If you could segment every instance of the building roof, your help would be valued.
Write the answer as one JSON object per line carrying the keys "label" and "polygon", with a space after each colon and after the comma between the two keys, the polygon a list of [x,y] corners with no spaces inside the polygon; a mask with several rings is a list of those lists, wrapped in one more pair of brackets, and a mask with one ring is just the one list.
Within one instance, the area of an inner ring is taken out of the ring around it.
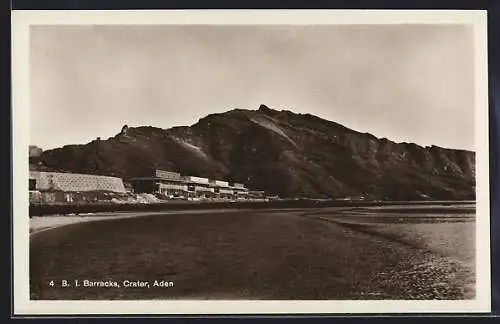
{"label": "building roof", "polygon": [[164,181],[181,182],[185,182],[185,180],[181,179],[170,179],[159,177],[149,176],[151,177],[139,177],[129,178],[128,180],[132,181],[137,180],[145,180],[160,181]]}

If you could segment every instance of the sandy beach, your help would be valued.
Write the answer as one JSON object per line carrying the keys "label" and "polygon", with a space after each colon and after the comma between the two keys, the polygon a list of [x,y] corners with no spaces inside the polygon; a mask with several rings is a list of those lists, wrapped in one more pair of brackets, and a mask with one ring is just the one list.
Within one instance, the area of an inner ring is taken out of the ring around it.
{"label": "sandy beach", "polygon": [[[468,299],[475,297],[474,233],[475,229],[474,214],[442,213],[432,222],[429,216],[411,212],[405,216],[390,214],[347,216],[347,211],[310,209],[298,210],[227,210],[216,211],[179,211],[76,216],[56,216],[32,219],[32,229],[38,231],[30,240],[31,298],[37,299],[219,299],[223,296],[232,299]],[[63,279],[75,284],[83,280],[99,282],[110,281],[117,283],[117,288],[50,287],[46,284],[53,279],[56,283]],[[175,286],[169,289],[131,288],[123,284],[126,280],[150,282],[165,280],[174,282]]]}

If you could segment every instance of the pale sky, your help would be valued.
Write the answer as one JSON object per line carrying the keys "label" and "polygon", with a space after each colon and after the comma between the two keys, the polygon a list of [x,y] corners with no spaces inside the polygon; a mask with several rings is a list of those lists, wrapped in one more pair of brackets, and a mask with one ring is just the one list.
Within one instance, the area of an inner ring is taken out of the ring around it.
{"label": "pale sky", "polygon": [[255,110],[263,103],[274,109],[313,114],[356,130],[395,141],[474,150],[474,53],[472,28],[464,25],[395,25],[239,26],[194,25],[190,26],[89,26],[32,26],[30,30],[30,79],[31,95],[30,124],[30,144],[46,149],[72,144],[84,144],[98,137],[105,139],[119,133],[123,125],[168,127],[194,124],[204,116],[237,108]]}

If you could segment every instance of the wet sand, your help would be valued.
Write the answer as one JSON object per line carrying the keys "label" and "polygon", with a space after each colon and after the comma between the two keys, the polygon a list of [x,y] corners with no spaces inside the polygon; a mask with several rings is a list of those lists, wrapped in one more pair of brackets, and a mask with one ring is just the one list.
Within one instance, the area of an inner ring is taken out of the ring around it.
{"label": "wet sand", "polygon": [[[30,240],[31,299],[298,299],[307,300],[330,299],[465,299],[474,297],[474,239],[475,226],[473,210],[456,212],[437,209],[437,214],[422,214],[418,211],[399,213],[389,211],[328,208],[324,209],[278,210],[237,210],[213,211],[140,213],[141,217],[134,216],[73,224],[34,234]],[[81,287],[83,280],[98,281],[116,281],[120,288]],[[149,288],[124,288],[124,280],[150,282]],[[164,288],[151,286],[155,280],[174,282],[174,287]],[[67,280],[71,287],[60,287],[60,280]],[[51,280],[55,280],[55,288],[48,285]],[[75,280],[79,280],[80,286],[75,288]]]}

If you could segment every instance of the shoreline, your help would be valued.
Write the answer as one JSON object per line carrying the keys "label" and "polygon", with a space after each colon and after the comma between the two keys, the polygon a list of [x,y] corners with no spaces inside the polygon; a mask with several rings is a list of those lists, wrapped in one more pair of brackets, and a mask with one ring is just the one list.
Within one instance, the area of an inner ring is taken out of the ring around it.
{"label": "shoreline", "polygon": [[326,211],[330,212],[335,211],[347,216],[353,212],[358,214],[372,217],[381,213],[385,213],[386,217],[392,215],[399,217],[405,214],[423,213],[427,214],[438,215],[443,213],[452,214],[471,214],[475,213],[475,204],[471,205],[461,202],[454,205],[442,205],[435,203],[432,205],[427,204],[424,207],[416,205],[394,205],[394,204],[383,206],[379,205],[363,206],[354,205],[350,206],[304,206],[300,207],[270,206],[255,208],[233,206],[224,208],[206,208],[206,204],[199,204],[195,206],[199,208],[182,209],[170,208],[171,209],[146,210],[98,211],[94,212],[78,213],[30,215],[29,230],[30,235],[64,226],[85,222],[119,219],[159,215],[180,214],[195,214],[218,213],[225,213],[258,210],[270,212],[321,210],[320,215]]}
{"label": "shoreline", "polygon": [[[107,220],[122,219],[139,217],[152,216],[159,214],[174,214],[179,212],[175,210],[170,211],[157,211],[127,212],[128,211],[110,213],[106,212],[98,213],[91,213],[76,215],[54,215],[34,216],[30,218],[29,231],[30,236],[35,234],[69,225],[87,222],[91,222]],[[192,210],[182,212],[188,214],[224,212],[234,211],[236,210]]]}
{"label": "shoreline", "polygon": [[136,212],[173,211],[224,209],[268,209],[276,208],[280,209],[287,208],[315,208],[338,207],[372,207],[409,206],[414,209],[419,208],[423,209],[437,205],[444,207],[458,207],[469,208],[476,205],[476,201],[361,201],[321,200],[314,200],[298,199],[295,200],[247,201],[218,202],[200,201],[202,202],[173,201],[169,201],[157,203],[141,204],[110,204],[106,203],[96,204],[69,204],[47,205],[29,205],[29,214],[30,218],[35,216],[80,214],[99,213]]}

